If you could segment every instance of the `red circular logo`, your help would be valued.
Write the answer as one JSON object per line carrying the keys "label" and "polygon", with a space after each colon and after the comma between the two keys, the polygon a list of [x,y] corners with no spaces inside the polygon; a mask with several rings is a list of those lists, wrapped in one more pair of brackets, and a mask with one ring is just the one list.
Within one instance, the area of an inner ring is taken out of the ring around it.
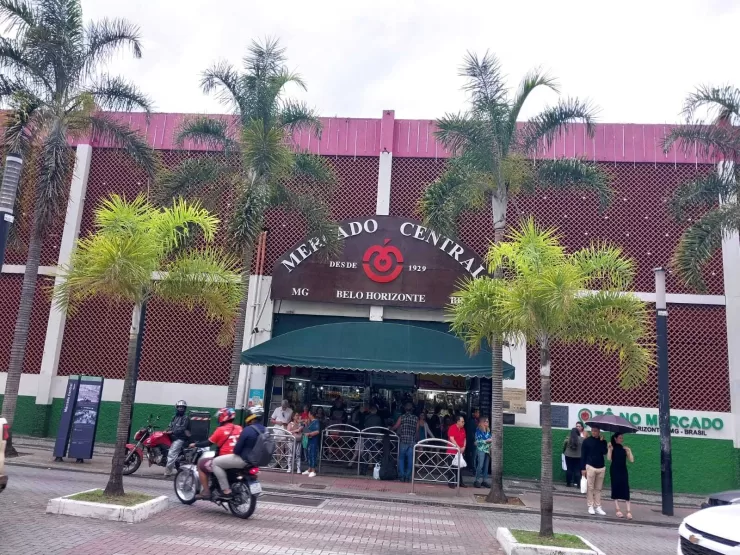
{"label": "red circular logo", "polygon": [[378,283],[387,283],[396,279],[400,274],[403,269],[403,256],[398,248],[394,246],[389,246],[390,240],[386,238],[383,245],[375,245],[368,248],[363,256],[363,268],[368,278]]}

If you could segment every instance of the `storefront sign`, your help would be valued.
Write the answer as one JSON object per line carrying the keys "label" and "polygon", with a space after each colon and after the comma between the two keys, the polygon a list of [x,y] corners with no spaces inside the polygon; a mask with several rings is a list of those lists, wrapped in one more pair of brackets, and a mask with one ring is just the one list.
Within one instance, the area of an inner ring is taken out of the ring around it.
{"label": "storefront sign", "polygon": [[526,413],[526,389],[504,387],[503,392],[503,409],[505,413],[518,413],[522,414]]}
{"label": "storefront sign", "polygon": [[[722,413],[706,413],[690,411],[671,410],[671,434],[675,436],[722,439],[729,435],[726,428],[728,417],[722,416]],[[656,434],[660,433],[657,409],[614,407],[584,407],[577,411],[577,419],[584,422],[595,416],[606,414],[616,414],[624,418],[637,428],[640,433]]]}
{"label": "storefront sign", "polygon": [[335,385],[364,386],[365,384],[366,376],[365,372],[342,371],[328,370],[313,370],[311,378],[312,382],[325,383]]}
{"label": "storefront sign", "polygon": [[426,389],[450,391],[467,391],[467,383],[465,377],[457,376],[433,375],[418,375],[418,389]]}
{"label": "storefront sign", "polygon": [[294,300],[413,307],[440,308],[455,302],[451,296],[462,277],[476,278],[486,273],[484,263],[472,249],[413,220],[387,216],[366,217],[339,223],[338,234],[343,243],[342,253],[334,260],[320,262],[317,253],[325,246],[320,237],[307,238],[275,262],[271,290],[273,299],[290,299]]}
{"label": "storefront sign", "polygon": [[412,388],[415,384],[415,375],[406,373],[378,372],[374,372],[371,377],[371,382],[373,386],[392,388],[396,387],[407,388]]}

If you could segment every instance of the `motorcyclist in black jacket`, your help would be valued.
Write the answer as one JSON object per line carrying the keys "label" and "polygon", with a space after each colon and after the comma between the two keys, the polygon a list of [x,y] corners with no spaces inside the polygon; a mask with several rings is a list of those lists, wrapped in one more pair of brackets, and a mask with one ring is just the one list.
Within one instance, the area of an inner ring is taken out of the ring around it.
{"label": "motorcyclist in black jacket", "polygon": [[168,477],[173,474],[175,463],[190,437],[190,420],[186,413],[187,405],[186,401],[180,400],[175,404],[176,412],[168,427],[171,433],[172,441],[168,454],[167,462],[165,470],[165,476]]}

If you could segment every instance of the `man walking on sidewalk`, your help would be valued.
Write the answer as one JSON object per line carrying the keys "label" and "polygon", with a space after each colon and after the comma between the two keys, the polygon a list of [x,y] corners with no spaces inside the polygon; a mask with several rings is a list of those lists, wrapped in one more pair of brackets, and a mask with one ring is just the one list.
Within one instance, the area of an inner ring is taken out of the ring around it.
{"label": "man walking on sidewalk", "polygon": [[587,492],[587,497],[588,511],[590,515],[598,514],[602,516],[606,514],[601,507],[601,495],[605,474],[605,462],[604,457],[607,453],[608,449],[607,443],[604,439],[599,428],[591,426],[591,436],[584,440],[581,449],[581,462],[582,476],[586,477],[588,485]]}

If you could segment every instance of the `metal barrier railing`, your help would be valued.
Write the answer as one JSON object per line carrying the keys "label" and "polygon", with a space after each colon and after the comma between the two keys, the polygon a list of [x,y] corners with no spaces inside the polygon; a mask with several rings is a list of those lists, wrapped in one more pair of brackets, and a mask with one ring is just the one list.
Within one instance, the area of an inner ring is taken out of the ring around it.
{"label": "metal barrier railing", "polygon": [[359,476],[362,468],[372,467],[382,462],[383,452],[383,441],[385,435],[389,435],[391,443],[391,458],[394,465],[398,465],[399,450],[400,448],[398,435],[393,432],[381,427],[372,427],[361,431],[358,444],[356,449],[358,462],[357,470]]}
{"label": "metal barrier railing", "polygon": [[322,462],[339,463],[348,463],[351,465],[354,461],[357,448],[360,436],[360,430],[350,425],[340,424],[327,426],[321,435],[321,441],[319,461],[319,469],[320,471]]}
{"label": "metal barrier railing", "polygon": [[298,443],[296,437],[284,428],[280,427],[268,427],[267,429],[272,435],[275,441],[275,450],[269,464],[264,467],[260,467],[260,470],[269,471],[286,472],[290,474],[290,482],[293,484],[296,458],[301,456],[298,450]]}
{"label": "metal barrier railing", "polygon": [[[459,496],[459,485],[461,468],[452,464],[456,457],[461,458],[462,454],[460,449],[454,444],[448,441],[440,439],[427,439],[414,444],[411,489],[413,494],[416,481],[417,482],[443,483],[447,484],[454,483]],[[453,450],[457,453],[449,454],[447,450]]]}

